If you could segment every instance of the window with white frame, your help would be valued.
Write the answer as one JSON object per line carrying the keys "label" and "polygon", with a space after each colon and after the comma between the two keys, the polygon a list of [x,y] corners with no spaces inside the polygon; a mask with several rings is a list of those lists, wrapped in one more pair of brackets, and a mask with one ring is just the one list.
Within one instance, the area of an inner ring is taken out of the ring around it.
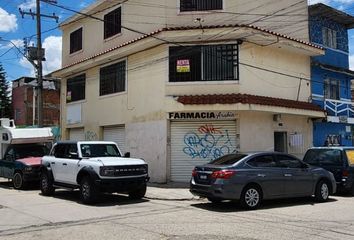
{"label": "window with white frame", "polygon": [[180,10],[181,12],[192,11],[201,11],[218,10],[222,10],[223,8],[223,0],[180,0]]}
{"label": "window with white frame", "polygon": [[110,12],[104,16],[104,39],[110,38],[111,37],[119,33],[121,33],[121,9],[120,7]]}
{"label": "window with white frame", "polygon": [[66,99],[67,103],[72,102],[83,100],[85,99],[85,89],[86,75],[84,74],[83,74],[67,79],[67,92]]}
{"label": "window with white frame", "polygon": [[335,30],[325,27],[323,27],[322,31],[323,41],[323,45],[324,45],[328,47],[336,49],[337,47],[337,32]]}
{"label": "window with white frame", "polygon": [[83,29],[81,28],[80,28],[75,31],[71,33],[70,34],[70,54],[71,54],[80,50],[82,50],[82,33]]}
{"label": "window with white frame", "polygon": [[222,45],[206,45],[170,47],[169,52],[169,82],[184,82],[207,81],[218,81],[237,80],[239,79],[238,60],[238,44],[226,44]]}
{"label": "window with white frame", "polygon": [[325,79],[324,86],[324,93],[325,99],[330,99],[339,100],[340,98],[340,81],[336,79],[332,79],[328,78],[329,79]]}
{"label": "window with white frame", "polygon": [[126,77],[126,61],[122,61],[117,63],[104,67],[100,69],[100,96],[116,93],[125,91]]}

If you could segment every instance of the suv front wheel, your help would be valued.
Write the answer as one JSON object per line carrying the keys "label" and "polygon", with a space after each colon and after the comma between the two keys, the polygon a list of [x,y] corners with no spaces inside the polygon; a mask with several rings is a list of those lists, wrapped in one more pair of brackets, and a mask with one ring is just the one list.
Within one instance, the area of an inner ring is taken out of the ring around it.
{"label": "suv front wheel", "polygon": [[40,176],[40,189],[42,193],[42,195],[46,196],[50,196],[54,194],[55,188],[53,186],[53,181],[51,177],[50,177],[48,172],[42,172]]}
{"label": "suv front wheel", "polygon": [[86,176],[84,177],[83,177],[80,183],[80,196],[83,203],[87,204],[91,204],[96,202],[99,194],[97,188],[93,182],[90,177]]}

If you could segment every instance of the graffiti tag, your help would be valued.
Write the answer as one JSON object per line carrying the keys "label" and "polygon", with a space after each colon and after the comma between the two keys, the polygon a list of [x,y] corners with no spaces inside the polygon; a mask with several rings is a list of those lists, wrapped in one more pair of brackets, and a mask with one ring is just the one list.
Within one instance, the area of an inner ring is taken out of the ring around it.
{"label": "graffiti tag", "polygon": [[236,151],[235,147],[229,135],[228,130],[221,131],[223,129],[213,127],[213,125],[203,125],[197,129],[197,133],[195,132],[191,132],[187,133],[184,137],[184,142],[185,146],[183,149],[184,153],[189,156],[193,159],[198,158],[212,160],[222,156],[226,154],[235,153]]}
{"label": "graffiti tag", "polygon": [[87,131],[86,133],[85,131],[85,140],[90,141],[98,140],[98,137],[96,133],[91,131]]}

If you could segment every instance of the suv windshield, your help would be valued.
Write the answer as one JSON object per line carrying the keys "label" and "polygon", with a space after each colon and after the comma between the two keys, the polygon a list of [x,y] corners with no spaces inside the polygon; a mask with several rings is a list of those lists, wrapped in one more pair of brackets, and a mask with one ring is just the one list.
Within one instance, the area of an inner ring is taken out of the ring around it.
{"label": "suv windshield", "polygon": [[[41,157],[47,154],[48,154],[49,150],[46,146],[37,144],[20,144],[16,145],[13,145],[13,152],[15,159],[20,159],[28,157]],[[11,154],[11,150],[10,149],[9,154]]]}
{"label": "suv windshield", "polygon": [[210,164],[219,165],[231,165],[239,161],[248,155],[242,154],[229,154],[218,158],[210,162]]}
{"label": "suv windshield", "polygon": [[343,165],[342,159],[341,156],[341,150],[337,149],[310,149],[312,150],[308,150],[308,151],[304,157],[304,162],[305,162],[311,165],[320,166],[339,166]]}
{"label": "suv windshield", "polygon": [[82,156],[83,157],[121,157],[121,155],[117,147],[113,144],[82,144],[80,145]]}

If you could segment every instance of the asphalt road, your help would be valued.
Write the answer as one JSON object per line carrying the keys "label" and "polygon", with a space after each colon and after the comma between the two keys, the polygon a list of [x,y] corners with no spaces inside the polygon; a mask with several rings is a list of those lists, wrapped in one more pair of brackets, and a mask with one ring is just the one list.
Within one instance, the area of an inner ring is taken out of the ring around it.
{"label": "asphalt road", "polygon": [[[212,204],[203,199],[169,198],[172,191],[177,197],[179,192],[182,197],[187,193],[186,189],[179,188],[173,189],[160,188],[155,186],[148,189],[152,194],[147,194],[148,198],[140,201],[132,201],[123,195],[107,195],[102,198],[101,203],[93,206],[82,205],[79,201],[79,195],[77,191],[57,191],[54,197],[45,197],[40,195],[35,186],[32,190],[19,191],[12,189],[11,184],[0,178],[0,240],[35,239],[57,240],[130,239],[169,239],[173,240],[212,239],[339,239],[354,239],[354,197],[346,196],[335,196],[325,203],[316,203],[310,198],[271,201],[265,202],[261,209],[254,211],[243,211],[235,202],[227,202],[217,205]],[[151,195],[160,197],[149,198]]]}

